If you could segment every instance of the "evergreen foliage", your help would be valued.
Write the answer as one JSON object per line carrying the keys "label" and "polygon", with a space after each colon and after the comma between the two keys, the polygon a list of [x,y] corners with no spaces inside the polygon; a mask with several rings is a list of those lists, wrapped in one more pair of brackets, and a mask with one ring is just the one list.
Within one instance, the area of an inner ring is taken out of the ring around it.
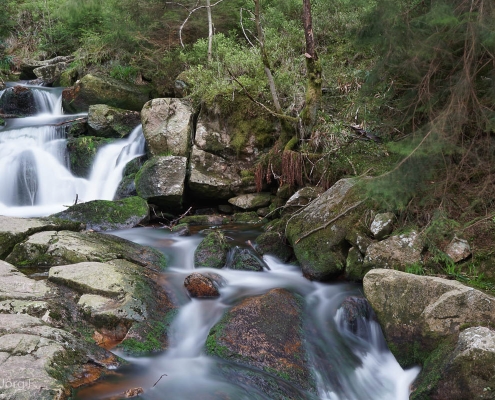
{"label": "evergreen foliage", "polygon": [[[402,8],[398,7],[394,1],[382,0],[368,18],[372,21],[361,34],[368,44],[370,38],[381,38],[377,47],[381,57],[366,85],[366,93],[380,100],[383,113],[394,127],[406,135],[402,141],[391,144],[391,150],[401,153],[404,157],[395,168],[374,180],[370,188],[371,194],[392,206],[400,209],[405,207],[414,196],[423,193],[422,201],[431,200],[438,205],[446,204],[449,191],[455,184],[460,189],[463,184],[472,183],[481,166],[486,169],[484,178],[475,189],[478,197],[486,193],[487,181],[494,183],[493,167],[495,118],[494,66],[495,62],[495,4],[489,0],[460,0],[402,3]],[[429,181],[435,177],[436,182]]]}

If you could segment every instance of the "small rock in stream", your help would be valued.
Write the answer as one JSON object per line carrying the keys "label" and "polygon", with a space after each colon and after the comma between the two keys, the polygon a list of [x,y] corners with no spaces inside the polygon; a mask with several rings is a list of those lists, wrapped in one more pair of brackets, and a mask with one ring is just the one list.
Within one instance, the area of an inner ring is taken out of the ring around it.
{"label": "small rock in stream", "polygon": [[222,279],[219,275],[215,274],[211,274],[205,275],[198,273],[193,273],[186,277],[184,281],[184,285],[188,292],[191,297],[201,298],[205,298],[218,297],[220,294],[217,287],[221,285]]}

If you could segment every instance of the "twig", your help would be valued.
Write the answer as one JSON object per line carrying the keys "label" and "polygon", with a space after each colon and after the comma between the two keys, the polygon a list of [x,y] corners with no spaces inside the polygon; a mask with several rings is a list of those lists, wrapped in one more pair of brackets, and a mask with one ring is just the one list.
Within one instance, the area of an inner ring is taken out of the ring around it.
{"label": "twig", "polygon": [[156,381],[152,387],[155,387],[164,376],[169,376],[166,374],[162,374],[164,375],[161,375],[159,379]]}
{"label": "twig", "polygon": [[292,122],[297,122],[301,119],[278,113],[272,110],[266,106],[262,103],[258,101],[249,93],[245,87],[233,74],[230,70],[227,70],[232,79],[243,89],[247,97],[252,101],[264,109],[269,113],[274,116],[280,119],[283,119]]}
{"label": "twig", "polygon": [[169,225],[164,225],[164,229],[165,227],[171,230],[177,223],[179,221],[184,217],[191,211],[192,207],[188,207],[190,208],[184,213],[175,219],[170,222]]}
{"label": "twig", "polygon": [[48,124],[45,126],[62,126],[62,125],[74,122],[85,120],[88,118],[86,117],[80,117],[72,120],[64,121],[59,123],[53,124]]}
{"label": "twig", "polygon": [[316,228],[306,233],[296,240],[294,244],[298,244],[301,240],[318,231],[324,229],[350,211],[354,209],[360,205],[365,201],[361,200],[345,210],[334,218],[323,225]]}

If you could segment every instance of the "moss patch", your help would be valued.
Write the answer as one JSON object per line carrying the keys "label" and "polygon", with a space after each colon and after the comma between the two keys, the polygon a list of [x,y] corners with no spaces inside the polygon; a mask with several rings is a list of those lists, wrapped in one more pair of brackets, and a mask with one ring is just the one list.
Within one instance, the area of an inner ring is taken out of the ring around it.
{"label": "moss patch", "polygon": [[69,159],[71,171],[74,175],[81,177],[88,178],[96,155],[99,149],[105,145],[112,143],[116,139],[99,138],[91,136],[86,136],[82,137],[77,137],[69,138],[67,142],[67,148],[69,152]]}

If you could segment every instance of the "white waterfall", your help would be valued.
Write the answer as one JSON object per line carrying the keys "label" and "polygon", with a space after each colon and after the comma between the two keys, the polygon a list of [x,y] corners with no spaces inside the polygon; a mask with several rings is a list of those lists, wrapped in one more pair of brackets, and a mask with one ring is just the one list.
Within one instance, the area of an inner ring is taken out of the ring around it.
{"label": "white waterfall", "polygon": [[61,90],[36,87],[30,87],[40,114],[34,117],[21,118],[8,120],[5,127],[0,129],[0,215],[29,217],[34,216],[43,216],[64,210],[69,205],[73,204],[77,196],[82,201],[99,199],[112,200],[120,182],[125,165],[134,158],[144,154],[144,140],[141,127],[136,127],[130,135],[100,149],[97,155],[90,178],[86,179],[74,176],[69,169],[65,130],[59,123],[74,119],[75,115],[62,115]]}

